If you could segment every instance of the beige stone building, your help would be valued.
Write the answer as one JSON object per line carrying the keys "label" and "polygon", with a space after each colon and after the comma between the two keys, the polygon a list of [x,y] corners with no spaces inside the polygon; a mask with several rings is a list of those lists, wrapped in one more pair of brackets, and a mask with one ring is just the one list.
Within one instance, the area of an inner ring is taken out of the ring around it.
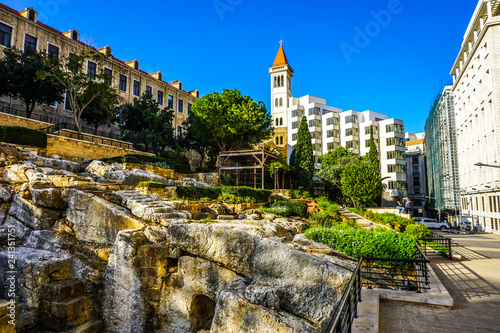
{"label": "beige stone building", "polygon": [[[117,91],[119,95],[119,103],[131,102],[147,91],[151,92],[155,100],[159,103],[161,108],[168,107],[176,112],[173,123],[177,135],[182,132],[182,123],[186,120],[192,105],[199,97],[199,90],[185,91],[181,81],[165,82],[161,72],[148,73],[140,69],[140,65],[137,59],[125,62],[115,57],[110,46],[107,46],[97,49],[81,41],[79,32],[74,28],[63,33],[37,20],[37,11],[33,8],[28,8],[19,12],[0,3],[0,55],[2,55],[5,47],[12,46],[22,50],[29,48],[45,51],[52,56],[67,57],[72,53],[77,53],[84,48],[88,48],[106,55],[105,59],[98,63],[88,60],[84,69],[88,74],[104,72],[111,78],[110,83]],[[56,123],[66,122],[73,123],[73,117],[67,102],[48,106],[36,107],[32,114],[50,117],[51,122]],[[0,105],[12,107],[23,111],[25,107],[22,101],[5,97],[0,97]]]}
{"label": "beige stone building", "polygon": [[[469,216],[473,219],[474,223],[484,230],[494,232],[500,232],[500,23],[500,0],[480,0],[465,33],[463,42],[451,72],[454,80],[452,88],[455,99],[455,119],[457,140],[458,166],[460,189],[461,213]],[[487,166],[477,166],[483,163]]]}

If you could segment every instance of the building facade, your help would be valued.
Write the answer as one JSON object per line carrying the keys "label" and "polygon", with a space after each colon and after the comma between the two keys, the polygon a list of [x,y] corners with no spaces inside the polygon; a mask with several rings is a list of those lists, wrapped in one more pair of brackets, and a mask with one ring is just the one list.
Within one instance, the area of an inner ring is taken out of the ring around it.
{"label": "building facade", "polygon": [[459,211],[459,202],[460,198],[459,189],[459,181],[457,151],[457,143],[455,119],[455,106],[454,97],[451,86],[447,86],[435,101],[430,111],[425,127],[425,143],[428,192],[429,193],[427,202],[430,212],[430,216],[437,216],[443,218],[442,214],[447,215],[448,220],[452,221],[451,215],[458,215]]}
{"label": "building facade", "polygon": [[495,232],[500,232],[500,12],[500,0],[480,0],[474,12],[466,32],[459,52],[450,74],[453,76],[453,85],[456,131],[461,213],[472,217],[474,225],[486,231]]}
{"label": "building facade", "polygon": [[379,157],[381,168],[381,174],[385,190],[383,196],[385,202],[393,202],[396,197],[406,196],[406,184],[404,126],[401,120],[390,118],[384,114],[368,110],[361,112],[352,110],[344,111],[339,108],[327,105],[325,99],[309,95],[298,98],[292,96],[292,84],[293,70],[288,62],[282,45],[281,45],[273,65],[269,70],[271,82],[271,113],[275,128],[273,140],[284,155],[289,157],[297,141],[298,131],[302,118],[306,117],[312,140],[313,152],[316,164],[314,168],[319,169],[320,157],[328,151],[342,146],[350,150],[357,155],[363,156],[369,153],[370,128],[373,129],[374,139],[379,151]]}
{"label": "building facade", "polygon": [[406,162],[407,188],[408,196],[412,204],[412,217],[428,217],[427,206],[427,197],[428,199],[427,188],[426,161],[425,140],[425,133],[405,133],[406,149]]}
{"label": "building facade", "polygon": [[[75,28],[64,33],[42,23],[37,20],[37,11],[32,7],[19,12],[0,3],[0,57],[6,47],[14,47],[23,51],[30,48],[46,52],[52,56],[65,58],[78,53],[84,48],[107,55],[98,63],[88,60],[84,69],[88,74],[103,72],[110,77],[109,84],[115,88],[118,93],[120,104],[131,102],[146,92],[150,92],[155,100],[159,103],[161,108],[167,107],[175,111],[173,126],[178,134],[183,131],[182,124],[187,118],[192,104],[199,98],[198,90],[188,91],[183,90],[182,82],[174,81],[169,83],[163,80],[162,72],[148,73],[140,69],[139,61],[135,59],[127,62],[120,60],[113,55],[111,47],[107,46],[97,49],[81,41],[79,33]],[[67,99],[64,103],[59,103],[49,106],[37,106],[32,114],[51,117],[55,123],[66,122],[73,123],[72,111],[70,111]],[[24,110],[24,105],[22,101],[6,97],[0,97],[0,101],[2,105]]]}

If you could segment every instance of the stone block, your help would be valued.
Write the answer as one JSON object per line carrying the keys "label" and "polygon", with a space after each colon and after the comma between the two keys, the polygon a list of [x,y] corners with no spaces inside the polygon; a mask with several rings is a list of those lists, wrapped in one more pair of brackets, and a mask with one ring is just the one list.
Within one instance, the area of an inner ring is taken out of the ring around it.
{"label": "stone block", "polygon": [[62,216],[62,212],[46,208],[39,207],[27,200],[22,198],[18,195],[15,195],[11,207],[8,214],[13,216],[21,222],[33,229],[48,229]]}
{"label": "stone block", "polygon": [[78,280],[66,280],[59,282],[52,282],[42,286],[41,293],[41,297],[45,300],[50,301],[54,301],[58,302],[74,297],[82,295],[85,291],[85,287],[83,282]]}

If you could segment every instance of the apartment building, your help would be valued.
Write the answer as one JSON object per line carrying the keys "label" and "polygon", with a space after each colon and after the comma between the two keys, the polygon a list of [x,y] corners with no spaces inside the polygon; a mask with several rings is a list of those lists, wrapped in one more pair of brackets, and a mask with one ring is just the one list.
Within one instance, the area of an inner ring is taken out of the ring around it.
{"label": "apartment building", "polygon": [[302,117],[306,117],[311,135],[314,154],[316,164],[314,168],[318,169],[321,155],[340,146],[347,148],[357,155],[364,156],[369,152],[370,128],[373,128],[374,140],[378,147],[381,167],[381,174],[386,190],[383,197],[385,201],[392,202],[394,198],[406,195],[406,186],[404,126],[401,120],[390,118],[384,114],[368,110],[361,112],[353,110],[345,111],[339,108],[327,105],[325,99],[309,95],[298,98],[292,96],[292,81],[294,72],[287,59],[282,44],[273,64],[269,69],[271,84],[271,113],[275,128],[273,142],[275,142],[280,152],[290,155],[297,141],[298,131]]}
{"label": "apartment building", "polygon": [[407,185],[407,192],[412,204],[412,217],[428,217],[428,209],[427,200],[429,197],[427,193],[426,156],[425,145],[425,133],[405,133],[406,149],[406,163]]}
{"label": "apartment building", "polygon": [[[84,47],[107,56],[99,63],[88,60],[84,69],[89,74],[103,72],[109,76],[109,83],[118,91],[120,103],[131,102],[145,92],[150,92],[161,107],[176,110],[173,124],[178,134],[183,131],[182,124],[186,120],[192,106],[199,97],[198,90],[184,91],[182,81],[173,81],[169,83],[163,80],[163,76],[161,72],[148,73],[141,70],[139,60],[135,59],[128,61],[119,60],[113,53],[110,45],[97,49],[81,41],[79,30],[71,29],[65,32],[61,32],[38,21],[36,9],[32,8],[27,8],[19,12],[0,3],[0,57],[5,47],[15,47],[22,50],[30,48],[46,52],[52,56],[59,57],[68,57],[72,54],[78,54]],[[73,117],[67,100],[63,103],[58,103],[48,106],[41,106],[34,109],[34,114],[51,117],[56,122],[73,122]],[[0,104],[24,110],[24,102],[8,97],[0,97]]]}
{"label": "apartment building", "polygon": [[500,12],[500,0],[480,0],[473,14],[466,31],[457,57],[450,73],[453,77],[453,85],[451,89],[454,95],[455,120],[457,144],[457,157],[459,178],[460,206],[462,215],[468,215],[472,217],[474,225],[486,231],[495,232],[500,232]]}

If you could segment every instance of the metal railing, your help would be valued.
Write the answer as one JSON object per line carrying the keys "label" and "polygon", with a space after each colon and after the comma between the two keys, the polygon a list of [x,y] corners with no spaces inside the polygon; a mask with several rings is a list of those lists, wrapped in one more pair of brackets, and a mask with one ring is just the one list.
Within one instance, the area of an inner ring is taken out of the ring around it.
{"label": "metal railing", "polygon": [[[107,132],[100,131],[96,131],[93,129],[85,127],[81,127],[81,131],[82,133],[101,137],[108,138],[115,140],[122,140],[122,136],[120,135],[115,134]],[[78,130],[77,126],[73,124],[67,123],[59,123],[53,125],[46,128],[40,129],[46,133],[52,133],[65,129],[77,132]]]}
{"label": "metal railing", "polygon": [[116,135],[100,136],[99,134],[104,132],[98,132],[98,135],[91,133],[84,132],[82,127],[82,134],[77,134],[77,128],[75,125],[66,123],[59,123],[39,130],[49,134],[54,134],[63,130],[70,130],[63,133],[65,135],[57,134],[64,137],[96,143],[101,144],[128,149],[132,149],[132,143],[121,141],[121,137]]}
{"label": "metal railing", "polygon": [[[16,109],[6,106],[0,106],[0,112],[3,113],[9,114],[22,117],[27,118],[25,110],[20,110]],[[31,113],[31,117],[27,119],[42,121],[41,122],[53,123],[55,122],[55,118],[49,117],[44,115],[32,114]]]}
{"label": "metal railing", "polygon": [[452,257],[452,248],[451,239],[447,237],[435,233],[431,233],[431,236],[427,238],[419,239],[424,247],[424,252],[427,256],[427,249],[430,248],[436,251],[442,255],[451,259]]}
{"label": "metal railing", "polygon": [[325,333],[344,333],[351,332],[353,322],[357,315],[357,303],[361,301],[361,288],[364,286],[371,288],[375,287],[414,291],[420,293],[426,289],[430,289],[429,278],[429,271],[427,265],[430,262],[421,248],[419,244],[415,242],[416,259],[410,259],[381,258],[371,257],[363,257],[359,259],[358,264],[345,291],[336,311]]}
{"label": "metal railing", "polygon": [[354,319],[357,318],[357,303],[361,301],[361,290],[362,286],[361,269],[363,258],[360,258],[356,268],[345,291],[336,311],[325,333],[342,333],[351,332],[352,324]]}

